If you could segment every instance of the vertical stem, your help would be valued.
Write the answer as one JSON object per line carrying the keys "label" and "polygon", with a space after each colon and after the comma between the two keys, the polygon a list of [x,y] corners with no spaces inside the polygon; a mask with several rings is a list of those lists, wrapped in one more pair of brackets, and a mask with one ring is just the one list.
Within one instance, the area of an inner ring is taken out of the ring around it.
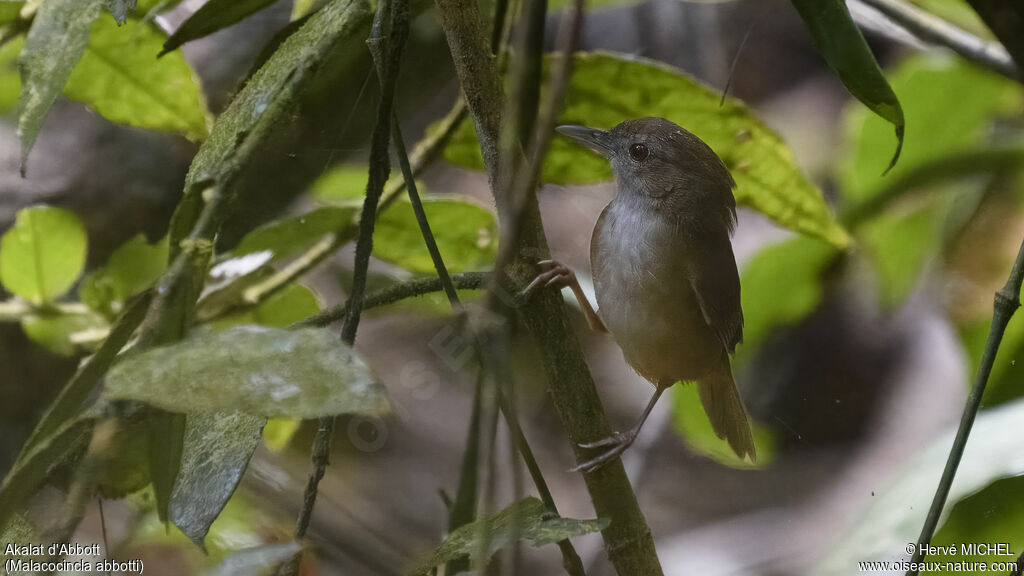
{"label": "vertical stem", "polygon": [[[960,462],[983,395],[1000,344],[1008,322],[1020,305],[1019,297],[1024,276],[1024,243],[1022,243],[1014,265],[1005,285],[995,294],[993,318],[986,344],[973,385],[966,402],[959,427],[923,527],[917,541],[916,550],[911,562],[915,564],[920,563],[923,559],[922,545],[930,543],[945,504]],[[919,570],[913,569],[906,572],[907,576],[916,576]]]}
{"label": "vertical stem", "polygon": [[[528,301],[522,309],[522,320],[536,340],[554,403],[572,444],[579,458],[578,443],[592,441],[609,436],[611,430],[578,341],[572,330],[561,296],[544,291]],[[499,214],[515,211],[515,201],[498,185],[498,143],[504,97],[476,4],[459,0],[435,0],[467,103],[473,117]],[[609,526],[602,532],[610,559],[620,575],[656,576],[662,574],[650,532],[620,460],[614,462],[584,477],[597,514],[610,520]],[[536,271],[536,261],[547,256],[548,252],[535,194],[528,194],[523,202],[522,235],[511,269],[523,285]]]}

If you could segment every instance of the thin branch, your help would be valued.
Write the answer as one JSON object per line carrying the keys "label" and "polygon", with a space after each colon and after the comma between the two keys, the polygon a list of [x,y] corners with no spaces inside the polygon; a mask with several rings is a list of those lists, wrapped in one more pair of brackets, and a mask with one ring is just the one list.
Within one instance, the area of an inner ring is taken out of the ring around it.
{"label": "thin branch", "polygon": [[[1005,284],[995,295],[993,317],[987,341],[972,388],[967,399],[956,435],[922,530],[917,540],[916,550],[911,562],[916,565],[924,559],[923,545],[930,543],[945,504],[985,390],[992,367],[1007,325],[1014,313],[1020,306],[1020,293],[1024,275],[1024,242],[1022,242],[1015,263]],[[907,576],[917,576],[918,570],[914,569],[907,572]]]}
{"label": "thin branch", "polygon": [[[395,284],[387,288],[366,296],[363,303],[364,310],[370,309],[395,303],[402,300],[427,294],[442,291],[443,287],[440,280],[435,277],[412,280]],[[293,324],[290,328],[315,327],[324,327],[341,320],[348,315],[347,305],[333,307]],[[450,275],[456,290],[472,290],[481,288],[489,274],[481,272],[469,272]]]}
{"label": "thin branch", "polygon": [[1004,47],[998,43],[988,42],[926,11],[916,7],[902,0],[858,0],[879,12],[923,42],[946,47],[972,63],[996,72],[1010,79],[1020,82],[1022,78],[1021,73]]}
{"label": "thin branch", "polygon": [[[359,236],[357,241],[353,282],[349,295],[344,324],[341,333],[341,341],[349,346],[353,346],[363,307],[367,273],[372,246],[374,226],[379,202],[390,172],[389,144],[393,112],[393,97],[399,63],[409,27],[409,9],[407,0],[381,0],[377,7],[372,30],[367,42],[373,57],[381,87],[376,123],[371,139],[370,165],[366,196],[360,218]],[[296,539],[304,538],[309,525],[317,496],[319,482],[322,478],[329,462],[330,444],[334,426],[334,417],[322,418],[314,441],[313,456],[314,470],[310,477],[305,491],[303,504],[296,526]],[[282,568],[285,573],[294,574],[298,569],[298,556]]]}

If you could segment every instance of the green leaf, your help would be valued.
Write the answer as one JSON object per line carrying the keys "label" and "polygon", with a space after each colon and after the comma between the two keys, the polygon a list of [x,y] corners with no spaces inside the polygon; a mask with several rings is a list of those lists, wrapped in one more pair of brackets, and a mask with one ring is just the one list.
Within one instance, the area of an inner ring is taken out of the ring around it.
{"label": "green leaf", "polygon": [[87,342],[95,342],[99,339],[93,335],[99,331],[105,332],[110,326],[105,319],[95,314],[31,315],[24,317],[21,321],[22,329],[31,340],[45,347],[56,354],[64,356],[74,356],[83,352],[83,339]]}
{"label": "green leaf", "polygon": [[905,136],[906,148],[899,164],[884,178],[880,175],[887,159],[888,124],[859,107],[848,107],[845,116],[845,151],[839,175],[845,205],[857,205],[875,196],[884,186],[926,163],[954,153],[979,148],[988,136],[988,128],[996,116],[1019,106],[1021,101],[1019,85],[996,74],[985,71],[953,57],[928,57],[920,56],[905,60],[890,73],[892,85],[905,110],[908,126]]}
{"label": "green leaf", "polygon": [[83,53],[88,41],[90,27],[99,14],[100,8],[104,0],[46,0],[40,6],[34,18],[19,60],[23,88],[19,102],[19,121],[18,132],[22,143],[21,172],[26,173],[27,159],[50,108],[64,86]]}
{"label": "green leaf", "polygon": [[[498,233],[496,219],[490,211],[468,199],[447,195],[443,197],[434,196],[422,200],[425,212],[446,267],[452,273],[485,269],[492,266],[497,254]],[[433,262],[426,248],[410,202],[406,200],[396,202],[378,217],[375,229],[373,255],[378,259],[395,264],[417,273],[430,274],[436,273]]]}
{"label": "green leaf", "polygon": [[[1018,310],[1012,317],[1005,331],[994,361],[982,403],[982,409],[992,408],[1024,396],[1024,385],[1022,385],[1022,370],[1024,370],[1024,314]],[[991,325],[991,316],[969,324],[961,329],[961,339],[969,361],[964,382],[973,382],[986,344]],[[1017,365],[1017,359],[1021,359],[1021,366]]]}
{"label": "green leaf", "polygon": [[28,505],[30,498],[44,486],[52,471],[60,465],[76,459],[83,453],[87,446],[94,422],[91,418],[80,418],[64,423],[50,436],[36,443],[31,450],[22,456],[16,464],[7,474],[0,485],[0,533],[5,530],[12,516]]}
{"label": "green leaf", "polygon": [[[1014,561],[1018,552],[1024,547],[1024,475],[996,481],[980,491],[965,498],[953,506],[945,523],[932,539],[932,545],[948,547],[955,546],[956,554],[945,554],[929,555],[926,561],[949,562],[960,562],[983,563],[987,570],[959,570],[957,574],[983,574],[1001,573],[991,568],[991,563]],[[991,553],[965,553],[962,544],[1008,545],[1007,550]]]}
{"label": "green leaf", "polygon": [[[778,135],[764,124],[740,101],[729,98],[720,106],[720,95],[679,70],[651,60],[607,53],[580,53],[575,56],[574,72],[559,123],[582,124],[598,128],[610,128],[626,119],[645,116],[660,116],[676,122],[702,139],[720,156],[737,183],[736,200],[766,215],[785,227],[823,239],[839,247],[847,246],[848,235],[834,219],[820,192],[796,166],[792,152]],[[545,182],[564,184],[583,184],[611,180],[611,171],[607,161],[564,138],[555,138],[543,170]],[[466,168],[482,169],[483,164],[472,123],[464,123],[445,150],[445,159]]]}
{"label": "green leaf", "polygon": [[904,143],[905,120],[900,102],[887,81],[860,31],[852,18],[844,0],[791,0],[794,6],[804,21],[820,53],[836,72],[851,94],[876,114],[894,126],[897,140],[896,149],[888,165],[887,171],[895,166]]}
{"label": "green leaf", "polygon": [[344,164],[335,167],[321,175],[312,185],[309,192],[312,197],[324,203],[361,207],[365,192],[367,180],[367,166],[359,164]]}
{"label": "green leaf", "polygon": [[84,228],[76,215],[66,210],[47,206],[38,206],[19,210],[14,224],[0,239],[0,281],[7,290],[20,297],[38,304],[51,301],[64,293],[75,283],[85,263],[87,240]]}
{"label": "green leaf", "polygon": [[186,179],[184,196],[175,212],[170,228],[171,246],[176,247],[191,231],[203,205],[202,192],[211,185],[220,186],[224,194],[232,194],[240,176],[265,148],[261,144],[280,132],[281,126],[289,121],[299,96],[317,76],[314,72],[322,67],[328,60],[348,51],[365,51],[364,40],[372,17],[366,0],[335,0],[309,18],[301,28],[286,39],[270,58],[248,81],[217,120],[193,161]]}
{"label": "green leaf", "polygon": [[219,318],[212,323],[213,328],[222,329],[240,325],[258,325],[279,328],[285,328],[295,323],[319,312],[321,308],[318,298],[311,290],[300,284],[290,284],[262,302],[253,309]]}
{"label": "green leaf", "polygon": [[883,306],[890,309],[900,304],[916,286],[918,278],[927,261],[937,255],[941,248],[951,196],[939,197],[932,195],[921,205],[916,207],[907,214],[884,214],[864,224],[859,231],[862,246],[872,260],[878,280],[879,297]]}
{"label": "green leaf", "polygon": [[106,313],[118,310],[124,302],[154,285],[166,268],[168,257],[168,245],[166,237],[151,246],[141,233],[115,250],[104,267],[94,271],[84,278],[79,291],[82,302],[99,312]]}
{"label": "green leaf", "polygon": [[287,419],[270,419],[267,423],[263,430],[263,441],[265,446],[270,450],[274,452],[281,452],[286,448],[302,424],[301,420]]}
{"label": "green leaf", "polygon": [[237,487],[256,448],[261,442],[264,418],[238,412],[201,414],[187,417],[181,466],[171,497],[169,514],[172,522],[199,547],[203,548],[206,535]]}
{"label": "green leaf", "polygon": [[208,35],[239,22],[249,16],[270,6],[276,0],[209,0],[187,19],[166,41],[160,54],[162,56],[174,50],[185,43]]}
{"label": "green leaf", "polygon": [[759,251],[744,265],[741,275],[741,303],[744,315],[744,341],[737,349],[733,367],[741,369],[774,330],[798,323],[818,306],[823,294],[822,275],[826,267],[839,253],[834,247],[812,238],[797,237]]}
{"label": "green leaf", "polygon": [[162,522],[167,522],[170,516],[170,503],[174,486],[180,471],[184,445],[184,438],[187,423],[185,415],[151,408],[145,419],[147,444],[147,454],[149,473],[152,483],[158,516]]}
{"label": "green leaf", "polygon": [[313,418],[352,413],[379,417],[390,411],[386,393],[360,357],[328,331],[319,329],[287,330],[250,326],[243,326],[221,331],[204,333],[169,346],[153,349],[127,358],[112,369],[107,377],[105,396],[112,400],[138,400],[171,412],[194,414],[235,410],[267,417]]}
{"label": "green leaf", "polygon": [[[486,525],[488,540],[488,558],[498,551],[511,544],[514,534],[521,540],[529,541],[534,547],[539,547],[569,538],[602,530],[609,524],[605,519],[582,520],[563,518],[547,511],[541,501],[533,497],[527,497],[507,507],[493,516],[464,525],[452,532],[436,550],[430,559],[415,570],[409,576],[425,576],[436,566],[479,552],[481,546],[480,537]],[[513,532],[513,521],[518,521],[518,534]]]}
{"label": "green leaf", "polygon": [[718,438],[713,429],[699,398],[697,386],[691,383],[685,383],[672,388],[673,400],[673,422],[677,431],[690,447],[699,453],[729,467],[743,469],[757,469],[766,467],[774,461],[776,454],[775,438],[771,429],[751,421],[752,433],[758,459],[754,463],[745,458],[739,458],[730,447],[726,440]]}
{"label": "green leaf", "polygon": [[117,24],[120,25],[126,21],[128,14],[136,8],[138,0],[104,0],[104,4],[107,10],[111,12]]}
{"label": "green leaf", "polygon": [[20,13],[25,3],[21,1],[7,0],[2,0],[0,3],[0,27],[20,19]]}
{"label": "green leaf", "polygon": [[19,36],[8,41],[0,47],[0,114],[5,114],[14,108],[17,103],[21,89],[21,83],[17,65],[18,57],[24,45],[24,39]]}
{"label": "green leaf", "polygon": [[230,555],[214,568],[203,572],[201,576],[250,576],[256,574],[262,574],[277,567],[281,563],[297,554],[302,548],[300,544],[296,542],[264,546],[241,550]]}
{"label": "green leaf", "polygon": [[286,258],[302,252],[317,243],[327,234],[336,233],[344,237],[354,237],[358,230],[356,219],[358,209],[354,207],[324,207],[299,216],[279,220],[260,226],[245,236],[232,253],[236,257],[263,251],[271,251],[275,258]]}
{"label": "green leaf", "polygon": [[63,93],[69,98],[84,103],[112,122],[158,131],[178,132],[195,141],[207,135],[206,119],[198,82],[182,56],[178,53],[155,61],[154,55],[160,48],[163,37],[154,26],[144,25],[121,28],[108,18],[101,18],[94,21],[88,44],[80,61],[71,74]]}
{"label": "green leaf", "polygon": [[[845,533],[837,534],[832,542],[824,543],[828,548],[821,565],[806,572],[821,576],[848,575],[851,567],[866,559],[878,561],[907,559],[906,548],[908,543],[915,542],[934,494],[936,483],[945,465],[955,431],[951,426],[948,432],[935,439],[928,447],[909,458],[902,469],[875,490],[875,495],[859,518],[854,519]],[[949,495],[949,503],[955,503],[1000,479],[1024,476],[1024,459],[1011,456],[1019,453],[1020,423],[1024,417],[1024,402],[1017,401],[995,409],[983,411],[978,415]],[[1005,542],[1012,534],[1002,533],[994,542]],[[965,541],[982,542],[987,541],[973,536]],[[1018,533],[1011,536],[1021,538]]]}

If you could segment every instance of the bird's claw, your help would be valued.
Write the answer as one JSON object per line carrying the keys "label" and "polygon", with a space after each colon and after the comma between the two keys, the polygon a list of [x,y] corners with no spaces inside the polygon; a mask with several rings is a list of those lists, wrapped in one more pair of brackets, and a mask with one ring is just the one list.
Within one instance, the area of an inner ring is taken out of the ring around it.
{"label": "bird's claw", "polygon": [[577,280],[574,272],[562,263],[554,260],[544,260],[537,263],[542,272],[536,276],[532,282],[522,291],[522,295],[528,295],[534,293],[532,292],[541,287],[547,288],[552,287],[559,289],[573,285]]}
{"label": "bird's claw", "polygon": [[636,434],[632,432],[623,433],[617,432],[612,435],[599,441],[577,444],[582,448],[597,448],[611,446],[610,448],[594,458],[579,464],[571,469],[570,472],[575,472],[580,471],[584,473],[590,473],[599,469],[621,455],[624,451],[630,447],[636,438]]}

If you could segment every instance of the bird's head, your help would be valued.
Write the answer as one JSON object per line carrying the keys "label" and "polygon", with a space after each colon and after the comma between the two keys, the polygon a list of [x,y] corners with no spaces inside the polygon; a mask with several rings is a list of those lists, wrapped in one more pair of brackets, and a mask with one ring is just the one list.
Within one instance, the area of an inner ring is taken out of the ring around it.
{"label": "bird's head", "polygon": [[557,131],[597,152],[608,160],[615,175],[619,196],[663,212],[687,216],[710,210],[723,216],[730,230],[735,219],[735,202],[731,190],[735,185],[727,169],[711,148],[696,136],[669,120],[657,116],[627,120],[607,131],[580,126],[559,126]]}

